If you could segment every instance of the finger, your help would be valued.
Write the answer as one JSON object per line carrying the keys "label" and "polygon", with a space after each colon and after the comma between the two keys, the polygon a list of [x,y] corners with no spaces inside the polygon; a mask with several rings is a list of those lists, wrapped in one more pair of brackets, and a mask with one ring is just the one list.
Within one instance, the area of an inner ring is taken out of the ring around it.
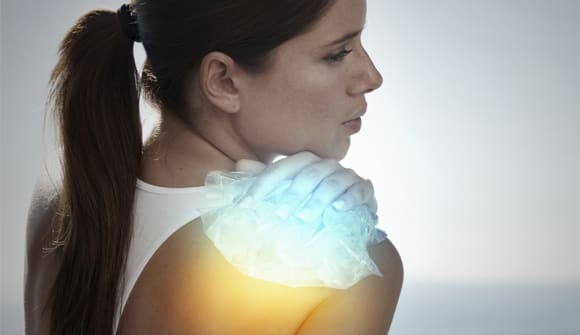
{"label": "finger", "polygon": [[372,203],[377,201],[374,199],[374,189],[370,180],[362,180],[364,181],[355,184],[350,187],[333,205],[334,208],[341,211],[346,211],[364,204],[368,206],[370,204],[369,208],[377,206]]}
{"label": "finger", "polygon": [[263,171],[266,167],[267,165],[259,161],[245,159],[241,159],[236,162],[236,168],[235,166],[236,171],[248,172],[254,174],[258,174]]}
{"label": "finger", "polygon": [[362,180],[352,169],[342,169],[321,181],[317,188],[313,192],[311,197],[307,202],[300,210],[296,216],[306,221],[310,221],[316,218],[323,213],[330,204],[356,183]]}
{"label": "finger", "polygon": [[378,210],[378,206],[375,195],[374,197],[373,195],[366,204],[370,211],[376,214]]}
{"label": "finger", "polygon": [[325,180],[329,176],[344,168],[339,164],[337,160],[329,159],[324,159],[309,165],[300,171],[293,180],[289,188],[285,191],[280,203],[277,213],[281,218],[285,218],[291,214],[296,208],[308,198],[311,193],[319,187],[319,184]]}
{"label": "finger", "polygon": [[282,181],[291,179],[306,166],[322,159],[310,152],[304,151],[284,158],[266,166],[258,176],[256,180],[252,184],[246,193],[245,198],[249,198],[255,200],[259,200],[263,199],[265,195],[272,192]]}

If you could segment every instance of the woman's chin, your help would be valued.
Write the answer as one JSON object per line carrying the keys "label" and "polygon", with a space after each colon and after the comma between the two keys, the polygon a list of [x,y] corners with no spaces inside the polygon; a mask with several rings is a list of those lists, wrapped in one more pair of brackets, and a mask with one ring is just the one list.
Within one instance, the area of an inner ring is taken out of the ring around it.
{"label": "woman's chin", "polygon": [[311,152],[317,156],[323,159],[334,159],[340,162],[346,155],[350,147],[350,136],[333,142],[329,145],[325,147],[317,146],[318,147],[308,146],[304,146],[298,149],[289,150],[285,153],[281,153],[275,154],[275,158],[272,160],[274,161],[278,160],[282,156],[290,156],[297,153],[307,151]]}
{"label": "woman's chin", "polygon": [[345,158],[346,154],[347,154],[350,147],[350,138],[345,139],[347,140],[340,143],[336,143],[330,148],[319,153],[314,151],[313,152],[320,157],[326,159],[334,159],[340,161]]}

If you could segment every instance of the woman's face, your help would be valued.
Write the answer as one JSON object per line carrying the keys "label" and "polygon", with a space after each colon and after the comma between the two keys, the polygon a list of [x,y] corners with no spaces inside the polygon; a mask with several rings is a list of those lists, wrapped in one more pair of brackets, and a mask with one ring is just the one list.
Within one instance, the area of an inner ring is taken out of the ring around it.
{"label": "woman's face", "polygon": [[[244,89],[240,93],[241,108],[236,120],[236,125],[240,134],[258,157],[263,158],[278,154],[287,155],[308,150],[324,158],[332,158],[340,160],[346,155],[350,144],[350,137],[356,130],[350,129],[342,123],[360,117],[366,110],[365,93],[378,88],[382,82],[382,78],[361,44],[360,32],[364,26],[366,14],[366,0],[337,0],[334,4],[309,32],[289,40],[274,50],[271,66],[266,73],[258,75],[249,75]],[[335,43],[333,42],[347,36],[351,37]]]}

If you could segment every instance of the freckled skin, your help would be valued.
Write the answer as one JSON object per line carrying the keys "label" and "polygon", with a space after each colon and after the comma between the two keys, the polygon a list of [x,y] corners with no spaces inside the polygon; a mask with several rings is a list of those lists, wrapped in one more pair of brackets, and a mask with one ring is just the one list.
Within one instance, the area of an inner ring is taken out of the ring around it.
{"label": "freckled skin", "polygon": [[[208,170],[234,170],[236,161],[243,159],[258,159],[265,162],[278,154],[288,155],[302,151],[310,151],[323,158],[342,159],[348,150],[351,138],[341,123],[359,115],[365,106],[364,94],[379,87],[383,80],[363,48],[359,35],[345,43],[328,48],[321,47],[346,33],[363,28],[366,12],[366,0],[337,0],[329,12],[307,33],[289,40],[274,51],[272,67],[260,76],[233,70],[238,107],[228,111],[221,110],[204,99],[199,87],[190,94],[192,99],[202,98],[191,105],[190,118],[199,122],[187,125],[163,111],[160,126],[144,145],[144,153],[139,177],[150,183],[167,187],[202,186]],[[385,334],[395,308],[402,281],[402,265],[394,247],[386,243],[369,251],[385,277],[368,277],[352,289],[325,300],[331,293],[325,288],[304,288],[292,289],[242,276],[225,261],[200,231],[200,224],[195,222],[186,225],[165,241],[148,264],[130,295],[118,334],[286,334],[295,334],[299,328],[303,334],[341,333],[372,334]],[[28,333],[42,334],[48,329],[46,316],[41,308],[54,279],[60,260],[43,254],[41,246],[46,244],[45,237],[50,235],[50,219],[55,208],[45,199],[33,204],[28,227],[26,301],[26,321]],[[353,51],[338,62],[330,63],[323,59],[344,49]],[[197,299],[182,299],[189,296]]]}
{"label": "freckled skin", "polygon": [[[233,170],[237,161],[241,159],[259,160],[267,164],[280,155],[288,156],[303,151],[309,151],[322,158],[343,159],[349,148],[351,135],[341,123],[361,115],[366,107],[365,94],[381,86],[382,78],[364,49],[359,35],[340,44],[326,46],[331,42],[349,33],[363,29],[366,17],[366,0],[337,0],[327,13],[306,32],[287,41],[273,50],[271,62],[264,73],[256,74],[247,72],[230,59],[228,63],[212,55],[207,55],[201,71],[193,74],[187,91],[190,108],[187,115],[191,124],[185,125],[170,114],[162,111],[159,129],[144,145],[143,178],[157,185],[176,186],[199,185],[207,171],[214,169]],[[334,63],[327,59],[345,50],[353,50]],[[216,92],[207,92],[207,85],[218,88]],[[219,80],[212,79],[211,72],[218,73]]]}
{"label": "freckled skin", "polygon": [[[345,156],[350,144],[350,135],[341,124],[362,112],[365,105],[364,93],[377,88],[381,85],[382,79],[361,44],[360,35],[345,43],[326,48],[322,46],[348,32],[363,29],[367,7],[364,1],[338,1],[325,17],[319,21],[312,31],[288,41],[275,50],[273,67],[263,75],[243,77],[244,83],[248,89],[241,92],[241,109],[237,116],[238,130],[251,146],[259,152],[275,152],[286,155],[305,150],[311,151],[324,158],[334,158],[340,160]],[[340,61],[333,63],[323,59],[344,49],[354,50]]]}
{"label": "freckled skin", "polygon": [[[366,0],[337,0],[326,15],[319,20],[311,30],[284,43],[274,50],[269,69],[260,75],[245,72],[233,63],[216,66],[220,80],[208,84],[214,88],[227,83],[222,90],[208,93],[206,85],[208,78],[202,75],[192,78],[190,110],[191,125],[186,127],[171,118],[171,114],[162,114],[160,133],[171,134],[172,141],[154,137],[145,148],[145,158],[153,151],[161,160],[144,159],[142,178],[154,184],[172,187],[202,185],[208,170],[234,170],[236,161],[242,159],[259,160],[267,164],[278,155],[288,155],[307,150],[320,157],[341,160],[349,149],[351,135],[341,123],[361,115],[366,105],[364,94],[380,87],[382,78],[364,49],[359,35],[341,44],[323,47],[348,33],[363,29],[366,13]],[[254,329],[243,333],[267,334],[270,328],[272,334],[283,334],[280,329],[294,333],[312,310],[329,296],[329,289],[319,288],[307,293],[307,288],[281,290],[274,299],[267,286],[252,281],[251,290],[245,285],[236,283],[227,275],[230,292],[224,292],[220,285],[198,289],[188,287],[178,291],[178,297],[187,290],[194,290],[193,295],[211,292],[207,301],[196,300],[187,305],[181,304],[176,315],[200,316],[190,323],[178,322],[168,324],[177,325],[206,334],[212,333],[209,329],[217,325],[238,328],[255,318],[260,320]],[[372,276],[363,281],[341,300],[346,314],[350,314],[353,306],[366,306],[356,309],[362,311],[369,307],[376,311],[375,320],[357,315],[347,318],[333,307],[342,308],[340,303],[334,301],[326,305],[324,312],[305,326],[305,334],[320,334],[315,326],[321,318],[333,318],[339,314],[347,325],[378,325],[389,321],[386,316],[392,316],[396,300],[386,296],[396,290],[397,280]],[[130,316],[148,315],[148,305],[129,303],[125,311],[125,325],[141,325]],[[212,259],[206,267],[198,264],[192,267],[193,276],[200,276],[218,264],[230,266]],[[179,264],[191,263],[189,254],[181,258],[174,255],[159,256],[155,259],[164,265],[168,259]],[[222,322],[224,304],[228,306],[245,306],[236,310],[245,312],[228,314],[228,322]],[[353,50],[338,62],[328,62],[328,57],[346,50]],[[145,275],[140,281],[144,288],[155,284],[157,278]],[[378,265],[394,257],[375,254],[373,258]],[[153,290],[141,289],[137,286],[132,294],[147,296]],[[379,331],[352,331],[361,334],[386,333],[386,328]],[[241,333],[238,329],[229,333],[226,329],[214,330],[216,334]],[[206,284],[216,283],[216,276],[212,274],[212,279],[198,281]],[[398,273],[384,266],[380,270],[385,273]],[[167,319],[162,315],[159,325],[168,325]],[[162,279],[182,281],[177,275]],[[180,238],[177,234],[165,243]],[[149,273],[157,273],[153,264]],[[392,282],[393,290],[385,289]],[[246,292],[243,296],[231,292]],[[340,333],[335,329],[328,329],[333,333]],[[158,296],[167,296],[163,291]]]}

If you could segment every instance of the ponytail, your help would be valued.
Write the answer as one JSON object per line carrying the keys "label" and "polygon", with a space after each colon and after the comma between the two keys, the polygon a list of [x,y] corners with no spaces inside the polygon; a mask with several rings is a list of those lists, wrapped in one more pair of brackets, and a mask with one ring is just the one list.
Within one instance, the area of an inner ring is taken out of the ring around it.
{"label": "ponytail", "polygon": [[112,334],[117,303],[122,295],[120,291],[132,229],[132,213],[136,180],[140,167],[142,140],[139,112],[139,80],[133,56],[133,42],[124,34],[115,12],[95,9],[81,17],[66,35],[60,46],[58,63],[51,74],[51,101],[54,107],[55,118],[60,128],[60,144],[63,150],[62,159],[63,178],[58,210],[52,221],[54,235],[52,252],[56,252],[61,262],[47,302],[50,318],[50,334]]}

